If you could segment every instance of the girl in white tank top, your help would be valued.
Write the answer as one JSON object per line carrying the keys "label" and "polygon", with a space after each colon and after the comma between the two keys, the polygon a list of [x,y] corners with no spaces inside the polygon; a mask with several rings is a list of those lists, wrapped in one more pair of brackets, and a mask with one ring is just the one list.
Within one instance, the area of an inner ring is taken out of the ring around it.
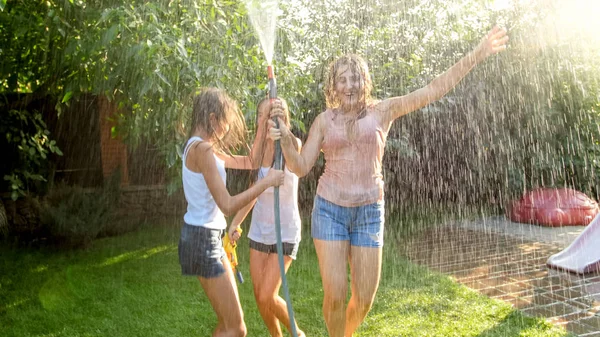
{"label": "girl in white tank top", "polygon": [[[287,169],[284,169],[285,176],[284,180],[284,184],[279,187],[280,199],[280,222],[282,242],[296,244],[300,242],[301,234],[301,221],[298,206],[298,177]],[[248,234],[248,238],[254,241],[267,245],[275,245],[277,240],[275,231],[274,188],[269,188],[262,193],[257,199],[252,212],[251,224]],[[258,172],[258,180],[262,179],[267,175],[271,168],[262,166]]]}
{"label": "girl in white tank top", "polygon": [[[280,322],[286,324],[286,328],[290,331],[289,320],[286,303],[278,294],[281,281],[276,245],[274,197],[274,188],[269,188],[248,205],[239,211],[233,219],[229,229],[230,234],[235,233],[253,207],[252,218],[248,235],[250,242],[250,271],[257,305],[271,336],[282,336]],[[296,255],[301,237],[301,222],[298,206],[298,176],[284,168],[285,176],[283,185],[279,186],[280,200],[280,220],[285,269],[287,271]],[[257,136],[265,134],[269,114],[280,114],[285,116],[284,122],[289,125],[289,114],[285,100],[278,99],[272,103],[268,100],[264,100],[258,105],[259,119]],[[260,183],[272,170],[274,155],[274,142],[268,138],[264,143],[264,152],[256,183]],[[296,138],[296,149],[300,151],[301,141]],[[304,333],[295,325],[299,336],[304,336]]]}
{"label": "girl in white tank top", "polygon": [[212,87],[203,90],[194,98],[189,139],[184,150],[182,174],[184,193],[188,204],[178,248],[182,274],[197,276],[217,316],[219,333],[225,332],[230,335],[246,335],[246,329],[235,280],[230,263],[225,257],[221,238],[226,228],[225,216],[234,213],[253,200],[269,187],[278,186],[283,182],[284,174],[279,170],[271,170],[267,176],[247,190],[235,196],[229,195],[225,183],[226,179],[225,168],[249,169],[253,167],[251,159],[247,157],[222,155],[223,151],[227,151],[242,142],[245,134],[244,122],[236,103],[223,91]]}

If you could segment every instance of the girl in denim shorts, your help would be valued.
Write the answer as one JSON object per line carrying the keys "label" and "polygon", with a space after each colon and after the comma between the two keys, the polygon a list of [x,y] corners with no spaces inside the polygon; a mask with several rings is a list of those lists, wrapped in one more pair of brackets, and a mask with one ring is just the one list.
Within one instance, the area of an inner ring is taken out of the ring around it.
{"label": "girl in denim shorts", "polygon": [[[288,168],[301,178],[311,170],[321,151],[325,154],[325,170],[319,181],[312,214],[311,232],[318,256],[324,292],[323,313],[330,337],[351,336],[362,322],[371,308],[380,279],[382,256],[384,217],[382,161],[387,135],[394,120],[406,114],[421,108],[442,97],[458,83],[475,65],[491,55],[505,49],[508,38],[505,31],[495,27],[479,44],[473,51],[425,87],[404,96],[377,101],[371,98],[372,84],[367,64],[364,59],[356,55],[346,55],[331,63],[324,88],[327,106],[327,110],[319,115],[312,124],[307,140],[300,153],[296,150],[294,138],[285,123],[279,123],[280,128],[275,128],[275,123],[270,122],[269,136],[273,139],[281,139],[282,148]],[[346,300],[348,285],[347,262],[350,266],[351,298],[346,306]]]}
{"label": "girl in denim shorts", "polygon": [[188,205],[179,242],[179,258],[182,274],[196,276],[209,300],[218,320],[213,336],[246,336],[246,330],[236,284],[230,263],[225,256],[221,238],[226,228],[225,214],[233,214],[254,199],[269,187],[278,186],[283,182],[284,175],[282,171],[270,170],[267,176],[247,190],[235,196],[229,194],[225,186],[226,175],[225,168],[249,169],[253,167],[251,158],[223,154],[236,146],[242,144],[245,131],[244,121],[236,102],[223,91],[215,88],[206,88],[194,97],[191,127],[187,143],[184,149],[182,174],[184,194]]}
{"label": "girl in denim shorts", "polygon": [[[239,211],[233,219],[229,229],[230,234],[235,234],[249,212],[253,208],[250,228],[248,234],[250,249],[250,271],[253,284],[255,298],[262,318],[269,331],[271,336],[283,336],[280,321],[290,331],[291,327],[285,300],[278,295],[280,286],[282,281],[279,266],[276,244],[275,220],[274,215],[274,188],[269,188],[250,204]],[[298,206],[298,176],[286,169],[283,185],[279,187],[280,199],[280,222],[285,271],[287,271],[296,256],[301,236],[301,221]],[[289,112],[285,101],[280,99],[271,103],[267,100],[263,100],[258,106],[259,120],[257,135],[265,136],[264,132],[271,111],[283,113],[284,121],[289,128]],[[274,142],[269,139],[264,142],[262,154],[261,166],[258,170],[256,180],[260,181],[270,172],[274,159]],[[295,137],[294,146],[298,151],[302,142]],[[303,332],[296,326],[297,336],[304,336]]]}

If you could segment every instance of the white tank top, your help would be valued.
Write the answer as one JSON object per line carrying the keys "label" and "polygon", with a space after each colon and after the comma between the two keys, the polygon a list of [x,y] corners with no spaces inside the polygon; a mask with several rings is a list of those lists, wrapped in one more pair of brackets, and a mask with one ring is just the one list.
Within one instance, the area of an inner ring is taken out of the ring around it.
{"label": "white tank top", "polygon": [[[298,190],[298,177],[286,168],[285,173],[284,184],[279,187],[280,207],[280,215],[282,242],[295,243],[300,242],[301,236],[301,221],[299,213],[297,192]],[[250,229],[248,235],[249,238],[260,243],[271,245],[276,243],[274,203],[274,188],[270,187],[259,196],[253,209]],[[267,167],[261,167],[258,176],[259,180],[266,176],[271,168]]]}
{"label": "white tank top", "polygon": [[[186,166],[186,160],[189,149],[193,143],[204,141],[199,137],[191,137],[187,143],[182,157],[183,161],[182,176],[184,194],[187,202],[187,211],[184,216],[185,223],[195,226],[200,226],[208,228],[221,230],[226,229],[227,225],[224,215],[217,205],[209,190],[205,180],[203,174],[191,171]],[[224,183],[226,182],[226,174],[224,162],[215,155],[215,159],[218,171]]]}

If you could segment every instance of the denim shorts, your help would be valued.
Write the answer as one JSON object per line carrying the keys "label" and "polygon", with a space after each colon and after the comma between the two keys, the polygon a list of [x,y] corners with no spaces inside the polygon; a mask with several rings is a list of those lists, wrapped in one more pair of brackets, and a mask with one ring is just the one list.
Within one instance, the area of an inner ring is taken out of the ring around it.
{"label": "denim shorts", "polygon": [[314,201],[312,213],[311,234],[314,239],[329,241],[350,241],[351,246],[370,247],[383,247],[384,220],[384,202],[382,201],[366,205],[354,207],[345,207],[337,205],[316,195]]}
{"label": "denim shorts", "polygon": [[225,269],[222,260],[226,255],[223,247],[222,238],[225,230],[216,230],[203,227],[184,224],[182,229],[178,247],[179,259],[183,275],[198,276],[205,278],[215,278],[225,273]]}
{"label": "denim shorts", "polygon": [[[249,239],[249,244],[250,248],[261,252],[269,254],[273,253],[277,254],[277,249],[276,244],[265,244]],[[294,243],[282,242],[283,250],[283,255],[289,256],[295,260],[296,258],[299,245],[298,243]]]}

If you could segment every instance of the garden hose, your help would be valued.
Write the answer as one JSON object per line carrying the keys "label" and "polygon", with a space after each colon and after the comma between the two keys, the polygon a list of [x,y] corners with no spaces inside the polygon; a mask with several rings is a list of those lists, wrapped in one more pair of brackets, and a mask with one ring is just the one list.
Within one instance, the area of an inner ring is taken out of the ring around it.
{"label": "garden hose", "polygon": [[[274,189],[274,208],[276,232],[276,236],[277,240],[276,244],[279,264],[283,290],[288,312],[290,324],[290,329],[293,337],[297,337],[296,325],[286,277],[283,255],[283,247],[281,233],[279,188],[277,185]],[[269,97],[271,101],[277,98],[277,92],[276,81],[272,65],[267,66],[268,79]],[[278,170],[282,170],[284,163],[281,146],[279,139],[275,143],[275,155],[273,167]],[[279,127],[277,118],[273,118],[277,127]]]}

